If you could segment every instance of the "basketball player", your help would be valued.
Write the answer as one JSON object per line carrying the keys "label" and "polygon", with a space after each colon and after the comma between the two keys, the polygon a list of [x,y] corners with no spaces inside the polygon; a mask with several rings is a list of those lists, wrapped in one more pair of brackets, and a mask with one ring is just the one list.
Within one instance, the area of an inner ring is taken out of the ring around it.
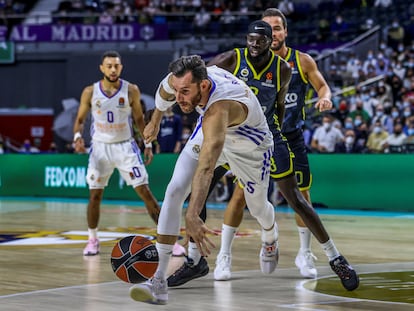
{"label": "basketball player", "polygon": [[[286,67],[290,68],[289,64],[276,55],[270,48],[272,44],[272,27],[264,21],[256,21],[248,26],[247,43],[247,48],[232,50],[219,55],[209,62],[209,65],[216,65],[230,71],[249,85],[255,92],[267,117],[268,124],[273,134],[275,149],[273,157],[274,162],[271,168],[271,177],[277,181],[279,187],[289,204],[304,221],[321,244],[330,261],[332,269],[338,274],[345,288],[352,290],[356,288],[359,282],[356,273],[343,257],[339,253],[313,208],[300,192],[296,180],[292,156],[285,138],[281,133],[279,123],[283,121],[286,91],[280,86],[288,83],[290,76],[286,77]],[[245,203],[243,192],[240,187],[236,187],[226,210],[223,224],[221,249],[218,255],[214,274],[215,280],[228,280],[231,276],[231,245],[236,231],[242,220]],[[305,176],[308,184],[310,184],[309,166],[303,141],[303,136],[299,126],[299,132],[291,137],[299,158],[306,161],[304,167],[307,172]],[[196,267],[187,267],[185,265],[168,278],[169,285],[182,284],[194,278],[191,272],[196,270]],[[329,87],[325,92],[326,100],[320,100],[315,106],[322,111],[331,108],[332,104],[329,99],[330,95]],[[310,272],[301,268],[301,272],[307,277],[316,277],[316,272],[307,267]],[[300,122],[297,117],[292,121],[292,116],[288,113],[288,122]],[[310,237],[301,246],[306,245],[310,254]],[[299,94],[303,100],[300,110],[294,113],[301,113],[304,103],[304,89],[303,94]],[[298,79],[288,86],[293,92]],[[317,91],[322,87],[323,83],[317,84]],[[307,63],[307,74],[311,71]],[[303,148],[296,148],[299,144]],[[303,273],[303,269],[307,274]]]}
{"label": "basketball player", "polygon": [[[300,200],[299,209],[311,209],[311,203],[309,191],[311,184],[311,176],[307,154],[302,132],[302,128],[305,118],[304,114],[305,96],[309,82],[317,92],[319,99],[314,107],[322,111],[332,109],[330,88],[319,71],[315,62],[309,55],[286,47],[287,25],[286,18],[280,10],[273,8],[269,8],[263,12],[262,20],[271,25],[273,40],[270,47],[274,53],[288,62],[292,69],[292,78],[289,84],[286,100],[285,116],[283,120],[282,133],[287,139],[294,156],[293,160],[294,170],[297,175],[297,184],[308,204]],[[231,275],[231,244],[243,216],[242,201],[238,202],[235,196],[230,202],[226,211],[222,232],[222,242],[215,272],[215,280],[228,280]],[[243,75],[243,68],[249,68],[253,71],[259,72],[271,62],[269,56],[258,64],[255,57],[249,53],[251,48],[247,42],[247,48],[228,52],[216,57],[211,62],[232,72],[237,76]],[[297,211],[295,216],[300,238],[300,248],[295,261],[303,277],[316,278],[317,272],[314,263],[314,256],[311,251],[311,233]],[[292,177],[285,174],[290,171],[284,168],[291,169],[279,155],[277,146],[283,146],[275,141],[275,161],[277,170],[275,178],[282,193],[294,210],[298,208],[290,203],[296,201],[289,197],[291,193],[286,193],[287,187],[292,188]],[[267,101],[266,87],[260,85],[260,79],[249,75],[247,83],[258,90],[258,97],[262,106],[273,107],[272,101]],[[323,244],[328,241],[326,233],[321,229],[321,234],[317,234],[318,241]],[[333,259],[338,253],[332,253],[328,258]],[[312,216],[313,222],[317,217]]]}
{"label": "basketball player", "polygon": [[[90,193],[87,211],[87,219],[89,235],[88,243],[83,251],[83,255],[90,256],[99,254],[98,225],[100,213],[100,206],[105,188],[112,173],[116,167],[128,185],[132,186],[145,205],[151,218],[157,224],[160,211],[158,203],[148,187],[148,175],[143,161],[141,157],[141,151],[133,137],[132,120],[142,134],[145,126],[140,97],[140,90],[136,85],[120,78],[123,67],[119,53],[115,51],[108,51],[103,54],[100,69],[103,75],[101,80],[85,88],[81,94],[80,104],[74,126],[74,143],[76,152],[84,152],[85,148],[82,135],[86,118],[91,111],[93,120],[91,135],[92,135],[92,144],[89,159],[87,174],[87,181]],[[146,164],[151,163],[153,156],[151,143],[145,145],[144,155]]]}
{"label": "basketball player", "polygon": [[190,141],[186,145],[175,166],[174,175],[180,174],[181,185],[169,183],[164,202],[162,206],[157,231],[158,235],[156,245],[159,256],[159,264],[154,276],[147,282],[130,287],[130,295],[134,300],[156,304],[166,304],[168,300],[168,290],[166,277],[168,264],[174,243],[177,239],[180,228],[182,206],[186,197],[179,193],[180,198],[173,205],[175,191],[182,188],[187,196],[192,191],[185,218],[186,222],[186,235],[193,238],[202,255],[210,254],[210,248],[215,246],[207,235],[215,233],[205,225],[199,215],[207,197],[215,166],[228,162],[233,172],[244,186],[245,198],[251,214],[257,219],[262,228],[262,247],[259,255],[261,268],[264,273],[272,273],[276,267],[278,254],[277,242],[278,232],[273,207],[267,199],[271,155],[273,151],[273,138],[257,98],[246,84],[228,72],[215,66],[207,68],[199,55],[182,56],[169,65],[169,74],[162,80],[156,94],[156,108],[151,120],[145,129],[144,136],[147,142],[157,138],[162,111],[177,102],[184,113],[189,113],[196,109],[200,114],[199,122]]}

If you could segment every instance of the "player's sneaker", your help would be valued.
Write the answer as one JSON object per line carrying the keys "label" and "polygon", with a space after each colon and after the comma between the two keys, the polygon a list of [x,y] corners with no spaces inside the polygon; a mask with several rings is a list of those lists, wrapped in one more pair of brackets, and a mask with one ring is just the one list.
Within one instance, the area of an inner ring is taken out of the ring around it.
{"label": "player's sneaker", "polygon": [[99,240],[97,239],[89,239],[88,242],[83,251],[83,255],[86,256],[93,256],[99,254],[100,249],[99,246]]}
{"label": "player's sneaker", "polygon": [[173,273],[173,274],[168,277],[167,281],[169,287],[174,287],[179,286],[186,283],[191,280],[197,278],[204,276],[208,274],[209,270],[208,264],[204,257],[202,257],[197,265],[195,265],[192,259],[187,257],[187,259],[180,268]]}
{"label": "player's sneaker", "polygon": [[270,244],[266,243],[263,243],[262,246],[260,253],[260,266],[262,273],[267,274],[271,274],[275,270],[278,263],[279,255],[278,243],[279,242],[275,241],[274,242]]}
{"label": "player's sneaker", "polygon": [[167,304],[168,298],[168,293],[167,282],[159,278],[154,277],[143,283],[137,284],[131,287],[129,291],[130,296],[133,300],[153,304],[163,305]]}
{"label": "player's sneaker", "polygon": [[343,256],[338,256],[338,257],[334,259],[329,262],[332,269],[338,276],[341,280],[343,287],[349,291],[355,290],[359,285],[359,278],[356,272]]}
{"label": "player's sneaker", "polygon": [[216,262],[216,266],[214,272],[214,279],[218,281],[222,281],[229,280],[231,277],[231,255],[225,254],[219,254],[217,257]]}
{"label": "player's sneaker", "polygon": [[314,260],[317,260],[316,256],[314,256],[310,250],[303,251],[299,250],[295,260],[295,264],[299,269],[302,276],[306,278],[316,278],[317,276],[317,270],[315,267]]}
{"label": "player's sneaker", "polygon": [[172,256],[177,257],[185,256],[186,254],[186,249],[180,244],[176,242],[173,247]]}

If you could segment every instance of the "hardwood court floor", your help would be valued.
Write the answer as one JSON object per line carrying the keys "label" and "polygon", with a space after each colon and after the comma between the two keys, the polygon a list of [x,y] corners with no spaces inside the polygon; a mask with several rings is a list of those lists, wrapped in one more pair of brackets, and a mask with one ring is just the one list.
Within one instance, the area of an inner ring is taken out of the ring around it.
{"label": "hardwood court floor", "polygon": [[[2,199],[0,205],[0,310],[14,311],[27,310],[86,310],[90,311],[133,310],[247,310],[414,310],[414,215],[387,215],[364,213],[360,215],[328,215],[325,210],[318,210],[325,225],[338,248],[361,275],[361,287],[352,293],[344,290],[328,266],[327,260],[317,242],[313,239],[313,252],[318,258],[317,263],[319,275],[318,280],[303,280],[294,264],[299,243],[293,213],[277,211],[276,215],[280,234],[280,263],[274,274],[267,276],[261,275],[258,259],[260,232],[257,224],[247,211],[233,248],[232,281],[214,282],[212,274],[221,236],[212,237],[218,246],[208,258],[210,275],[169,290],[169,302],[167,306],[154,306],[136,302],[130,299],[128,293],[129,285],[118,280],[109,265],[110,253],[115,242],[123,236],[133,234],[155,235],[155,227],[147,216],[144,207],[123,202],[107,202],[102,205],[100,226],[101,252],[99,256],[83,257],[82,252],[86,239],[86,201],[32,200],[20,200]],[[220,232],[223,210],[209,209],[207,225]],[[180,264],[180,258],[175,258],[173,264]]]}

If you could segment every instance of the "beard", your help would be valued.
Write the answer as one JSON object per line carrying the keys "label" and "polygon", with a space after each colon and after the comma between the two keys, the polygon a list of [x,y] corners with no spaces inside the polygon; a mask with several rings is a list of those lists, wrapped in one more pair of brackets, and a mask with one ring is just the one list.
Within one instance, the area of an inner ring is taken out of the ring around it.
{"label": "beard", "polygon": [[189,102],[180,102],[178,103],[181,109],[184,113],[191,113],[193,110],[194,112],[195,107],[199,105],[200,102],[202,97],[201,93],[201,89],[199,85],[197,94],[192,97]]}
{"label": "beard", "polygon": [[281,41],[278,43],[280,44],[274,45],[273,44],[272,42],[271,49],[274,51],[278,51],[284,46],[285,42],[285,40]]}
{"label": "beard", "polygon": [[117,76],[113,79],[110,79],[112,78],[106,75],[104,75],[104,79],[109,82],[112,83],[117,82],[119,80],[119,76]]}

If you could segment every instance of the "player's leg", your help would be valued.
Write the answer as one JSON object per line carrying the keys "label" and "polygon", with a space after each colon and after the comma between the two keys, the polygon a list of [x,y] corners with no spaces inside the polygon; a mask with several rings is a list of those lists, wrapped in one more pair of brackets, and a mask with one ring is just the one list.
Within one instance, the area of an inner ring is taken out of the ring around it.
{"label": "player's leg", "polygon": [[160,304],[166,304],[168,300],[168,287],[167,275],[168,267],[174,244],[180,231],[182,207],[186,198],[190,194],[191,181],[198,163],[198,161],[185,152],[182,152],[178,158],[174,170],[173,175],[167,187],[163,203],[161,208],[157,230],[157,239],[156,246],[159,257],[159,263],[156,271],[153,277],[145,283],[135,285],[130,290],[130,296],[135,300],[149,303]]}
{"label": "player's leg", "polygon": [[224,215],[224,221],[222,227],[220,249],[216,261],[216,266],[214,272],[214,279],[220,281],[229,280],[231,277],[231,258],[232,260],[231,250],[233,241],[239,226],[242,222],[244,211],[246,204],[243,190],[237,183],[232,196],[226,208]]}
{"label": "player's leg", "polygon": [[272,273],[276,268],[278,261],[278,229],[275,220],[275,215],[273,206],[268,200],[269,176],[269,171],[273,147],[271,143],[264,144],[255,150],[249,153],[237,154],[233,152],[225,154],[232,171],[243,187],[244,196],[251,215],[256,218],[262,229],[261,237],[262,245],[259,257],[260,261],[261,271],[266,274]]}
{"label": "player's leg", "polygon": [[[207,275],[209,271],[209,267],[207,262],[205,258],[201,254],[197,247],[196,243],[190,238],[188,245],[188,256],[186,262],[173,273],[171,275],[168,279],[168,283],[169,287],[174,287],[182,285],[193,279],[201,277]],[[214,173],[207,197],[210,195],[214,188],[217,183],[221,178],[228,170],[228,166],[219,166],[215,169]],[[205,222],[207,217],[206,202],[204,202],[203,208],[200,214],[200,218]]]}
{"label": "player's leg", "polygon": [[329,236],[320,219],[310,203],[306,201],[302,194],[297,186],[296,178],[294,176],[290,176],[278,181],[278,183],[280,190],[286,199],[288,203],[301,218],[312,233],[320,243],[322,248],[329,259],[330,264],[335,273],[339,276],[344,287],[349,290],[353,290],[357,288],[359,284],[359,280],[356,273],[343,256],[341,256],[333,241]]}
{"label": "player's leg", "polygon": [[[306,146],[305,145],[302,131],[299,129],[295,131],[285,135],[288,141],[290,148],[294,155],[293,161],[297,184],[302,194],[308,203],[312,205],[309,191],[312,182]],[[295,265],[299,268],[301,275],[307,278],[316,278],[317,272],[314,261],[317,258],[312,254],[311,247],[311,241],[312,233],[306,226],[301,217],[295,212],[295,219],[299,235],[300,247],[297,255],[295,259]]]}
{"label": "player's leg", "polygon": [[[89,201],[87,207],[88,238],[88,242],[83,251],[83,255],[88,256],[98,255],[100,250],[99,248],[98,229],[100,214],[100,207],[103,196],[104,190],[108,183],[109,178],[112,174],[114,169],[113,165],[108,160],[110,156],[107,151],[104,143],[94,142],[94,147],[89,156],[87,173],[86,178],[89,188]],[[99,160],[97,160],[98,156],[99,154]]]}

